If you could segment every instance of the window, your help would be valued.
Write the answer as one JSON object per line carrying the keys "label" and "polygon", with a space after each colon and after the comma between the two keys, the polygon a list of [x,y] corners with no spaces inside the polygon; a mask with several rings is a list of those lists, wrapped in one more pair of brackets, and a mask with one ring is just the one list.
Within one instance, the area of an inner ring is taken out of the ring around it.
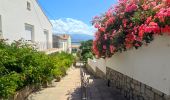
{"label": "window", "polygon": [[30,2],[27,1],[27,10],[31,11],[29,10],[31,10],[31,6]]}
{"label": "window", "polygon": [[32,41],[33,43],[34,37],[34,26],[33,25],[25,24],[25,33],[23,37],[26,41]]}
{"label": "window", "polygon": [[0,33],[2,33],[2,23],[1,14],[0,17]]}

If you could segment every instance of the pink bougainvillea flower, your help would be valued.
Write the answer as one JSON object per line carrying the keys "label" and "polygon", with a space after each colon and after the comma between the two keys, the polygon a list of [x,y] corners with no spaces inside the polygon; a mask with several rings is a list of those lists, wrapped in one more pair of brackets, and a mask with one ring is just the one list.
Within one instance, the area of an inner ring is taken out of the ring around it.
{"label": "pink bougainvillea flower", "polygon": [[152,20],[152,16],[150,16],[150,18],[149,16],[145,22],[147,24],[149,24]]}
{"label": "pink bougainvillea flower", "polygon": [[107,49],[106,45],[103,45],[103,49],[106,50]]}
{"label": "pink bougainvillea flower", "polygon": [[110,45],[110,52],[113,53],[115,52],[116,48],[112,45]]}
{"label": "pink bougainvillea flower", "polygon": [[139,43],[135,43],[135,46],[140,47]]}
{"label": "pink bougainvillea flower", "polygon": [[105,23],[106,26],[108,26],[112,24],[113,22],[114,24],[115,18],[113,15],[112,17],[108,18],[108,19]]}
{"label": "pink bougainvillea flower", "polygon": [[170,0],[164,0],[166,5],[170,6]]}
{"label": "pink bougainvillea flower", "polygon": [[151,9],[157,5],[156,1],[150,1],[152,2],[149,2],[149,4],[146,4],[150,7],[148,8]]}
{"label": "pink bougainvillea flower", "polygon": [[158,24],[154,22],[150,22],[149,25],[150,26],[158,26]]}
{"label": "pink bougainvillea flower", "polygon": [[154,32],[155,34],[158,33],[156,34],[160,33],[160,28],[157,23],[154,22],[150,22],[149,24],[150,25],[145,28],[145,32],[148,33]]}
{"label": "pink bougainvillea flower", "polygon": [[130,12],[134,11],[139,7],[135,4],[130,4],[126,6],[125,12]]}
{"label": "pink bougainvillea flower", "polygon": [[160,9],[164,6],[163,4],[159,4],[154,7],[153,8],[154,11],[156,11]]}
{"label": "pink bougainvillea flower", "polygon": [[123,19],[122,21],[123,25],[123,27],[126,27],[127,26],[127,22],[128,20],[127,19]]}
{"label": "pink bougainvillea flower", "polygon": [[146,4],[143,4],[142,6],[143,10],[148,10],[149,8],[150,7]]}
{"label": "pink bougainvillea flower", "polygon": [[107,11],[109,12],[106,12],[106,17],[108,18],[112,16],[112,12],[111,11]]}
{"label": "pink bougainvillea flower", "polygon": [[145,32],[144,29],[145,29],[145,25],[143,24],[138,28],[139,34],[138,32],[138,36],[142,39]]}
{"label": "pink bougainvillea flower", "polygon": [[98,56],[100,55],[100,54],[97,47],[97,41],[94,40],[93,43],[93,53]]}
{"label": "pink bougainvillea flower", "polygon": [[[92,24],[98,29],[95,35],[95,39],[93,45],[93,53],[100,57],[110,57],[115,53],[119,51],[118,49],[124,50],[125,48],[128,49],[135,47],[139,47],[143,44],[147,44],[146,42],[146,38],[144,38],[144,36],[149,34],[153,34],[153,36],[158,35],[162,35],[159,33],[170,35],[170,26],[169,22],[170,16],[170,0],[119,0],[119,3],[115,6],[111,8],[103,15],[99,17],[97,15],[97,17],[93,19]],[[107,44],[102,44],[106,42],[107,41],[111,44],[107,46]],[[119,43],[119,39],[124,41],[120,42]],[[136,14],[140,14],[137,17]],[[117,44],[113,45],[115,42]]]}
{"label": "pink bougainvillea flower", "polygon": [[107,40],[107,34],[104,34],[104,40]]}
{"label": "pink bougainvillea flower", "polygon": [[104,27],[100,27],[99,30],[99,31],[104,32],[105,32],[105,28]]}
{"label": "pink bougainvillea flower", "polygon": [[95,25],[95,28],[100,28],[100,26],[97,22]]}
{"label": "pink bougainvillea flower", "polygon": [[163,28],[161,28],[161,33],[166,33],[170,34],[170,26],[167,25]]}

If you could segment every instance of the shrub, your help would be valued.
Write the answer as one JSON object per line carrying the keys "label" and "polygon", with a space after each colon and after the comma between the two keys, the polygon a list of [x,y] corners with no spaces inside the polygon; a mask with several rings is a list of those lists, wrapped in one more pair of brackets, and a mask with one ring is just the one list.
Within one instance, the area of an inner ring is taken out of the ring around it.
{"label": "shrub", "polygon": [[12,73],[5,75],[1,77],[0,78],[0,95],[5,98],[7,98],[11,96],[11,95],[15,93],[15,92],[19,87],[23,86],[23,83],[21,78],[22,78],[20,74],[13,72]]}
{"label": "shrub", "polygon": [[54,66],[55,67],[53,71],[53,74],[55,77],[58,76],[56,77],[60,76],[64,76],[66,74],[66,70],[70,67],[74,60],[74,57],[70,54],[63,52],[61,53],[55,53],[50,55],[53,60]]}
{"label": "shrub", "polygon": [[63,53],[57,53],[50,55],[46,55],[45,53],[41,52],[39,52],[32,47],[32,46],[25,43],[21,41],[15,41],[14,43],[10,44],[8,44],[4,41],[0,41],[0,98],[8,98],[14,94],[15,94],[16,91],[21,89],[25,86],[30,85],[35,85],[40,84],[38,85],[45,84],[51,81],[52,80],[54,75],[57,77],[65,75],[67,68],[69,68],[71,65],[73,61],[73,57],[71,54]]}

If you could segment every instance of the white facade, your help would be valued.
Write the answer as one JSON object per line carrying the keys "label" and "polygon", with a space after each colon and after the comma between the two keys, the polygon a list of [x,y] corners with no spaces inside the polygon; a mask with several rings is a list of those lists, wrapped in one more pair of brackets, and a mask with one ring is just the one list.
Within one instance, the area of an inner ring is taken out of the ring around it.
{"label": "white facade", "polygon": [[103,59],[89,60],[89,65],[95,70],[96,66],[97,67],[103,71],[105,74],[106,72],[106,67],[112,68],[113,69],[139,81],[150,86],[163,92],[168,95],[170,95],[170,36],[157,36],[153,42],[152,42],[147,46],[142,46],[144,47],[137,49],[139,50],[130,50],[122,53],[118,53],[107,59]]}
{"label": "white facade", "polygon": [[60,47],[60,49],[61,47],[63,51],[66,52],[71,53],[71,49],[72,51],[71,46],[71,37],[69,35],[68,39],[62,40],[59,41]]}
{"label": "white facade", "polygon": [[62,51],[70,53],[72,52],[71,41],[71,36],[67,34],[59,34],[57,35],[53,35],[53,48],[58,48],[62,49]]}
{"label": "white facade", "polygon": [[36,43],[39,50],[44,50],[50,48],[52,48],[52,26],[50,22],[41,9],[36,0],[0,0],[0,30],[1,38],[8,39],[10,43],[14,40],[18,40],[22,38],[23,38],[27,41],[31,41]]}

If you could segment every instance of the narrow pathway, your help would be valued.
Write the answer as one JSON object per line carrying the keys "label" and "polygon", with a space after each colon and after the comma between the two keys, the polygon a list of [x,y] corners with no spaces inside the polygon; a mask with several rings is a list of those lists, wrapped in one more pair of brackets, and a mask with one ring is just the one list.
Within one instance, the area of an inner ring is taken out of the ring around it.
{"label": "narrow pathway", "polygon": [[115,90],[112,88],[107,86],[107,82],[104,80],[96,77],[89,73],[84,69],[84,71],[86,74],[86,76],[84,76],[89,78],[89,82],[87,88],[87,94],[88,92],[87,96],[87,100],[126,100],[119,91]]}
{"label": "narrow pathway", "polygon": [[[56,82],[54,83],[54,87],[44,89],[44,90],[31,94],[28,98],[28,100],[82,100],[81,98],[82,94],[81,87],[81,83],[80,68],[73,68],[68,71],[68,75],[63,78],[60,82]],[[88,77],[89,81],[87,86],[86,89],[87,96],[86,100],[126,100],[118,91],[111,89],[113,88],[107,87],[107,82],[101,79],[97,78],[96,78],[92,75],[85,71],[87,70],[83,69],[84,74],[85,72],[85,77]]]}
{"label": "narrow pathway", "polygon": [[78,68],[71,68],[68,72],[67,74],[69,74],[63,78],[60,82],[57,82],[53,83],[54,87],[44,89],[44,90],[31,94],[28,98],[28,100],[81,100],[81,88],[80,84],[81,86],[80,73],[80,69]]}

